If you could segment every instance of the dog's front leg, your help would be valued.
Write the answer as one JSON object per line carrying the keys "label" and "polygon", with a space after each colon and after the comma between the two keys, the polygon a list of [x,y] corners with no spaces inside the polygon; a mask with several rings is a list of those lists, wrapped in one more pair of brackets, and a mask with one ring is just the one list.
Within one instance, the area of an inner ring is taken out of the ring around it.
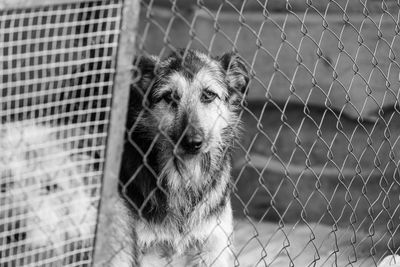
{"label": "dog's front leg", "polygon": [[223,230],[218,230],[216,229],[214,234],[212,234],[205,244],[205,255],[203,255],[204,261],[203,265],[199,266],[205,266],[210,267],[208,266],[221,267],[229,267],[233,266],[233,256],[232,252],[233,248],[232,239],[232,232],[227,232]]}
{"label": "dog's front leg", "polygon": [[233,224],[232,213],[230,205],[228,204],[224,212],[219,216],[214,219],[212,223],[207,225],[206,229],[203,229],[208,232],[208,234],[202,247],[201,252],[191,259],[195,259],[190,266],[201,267],[207,267],[211,266],[218,267],[229,267],[233,266]]}

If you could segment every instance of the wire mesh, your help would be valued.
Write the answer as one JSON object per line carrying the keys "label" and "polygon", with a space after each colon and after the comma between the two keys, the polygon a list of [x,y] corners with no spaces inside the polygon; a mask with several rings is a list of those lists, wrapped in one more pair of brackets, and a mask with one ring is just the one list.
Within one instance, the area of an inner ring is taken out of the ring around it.
{"label": "wire mesh", "polygon": [[[151,59],[159,69],[169,64],[162,61],[172,51],[183,49],[183,66],[189,66],[190,49],[204,51],[202,59],[233,50],[245,63],[236,63],[235,76],[244,64],[251,78],[238,114],[243,123],[243,138],[236,140],[232,166],[222,170],[232,174],[232,183],[225,187],[210,182],[208,189],[215,193],[205,198],[202,191],[189,191],[202,181],[185,180],[166,185],[165,180],[153,163],[153,150],[161,139],[173,150],[155,155],[179,165],[187,163],[177,153],[186,136],[170,137],[161,124],[146,120],[152,131],[144,133],[147,149],[127,137],[122,167],[128,163],[138,166],[129,177],[123,177],[120,190],[131,211],[116,206],[118,228],[105,234],[120,244],[112,248],[119,263],[111,266],[150,264],[158,266],[191,265],[187,262],[176,262],[171,255],[182,253],[188,248],[197,250],[194,258],[206,266],[291,266],[385,266],[389,261],[398,263],[399,245],[399,179],[398,168],[399,110],[398,106],[399,66],[397,59],[399,36],[399,3],[392,0],[364,1],[335,0],[331,1],[164,1],[142,0],[137,45],[139,55],[133,67],[135,75],[131,92],[140,93],[129,110],[161,117],[169,114],[167,109],[155,111],[148,101],[151,96],[134,87],[153,74],[142,68],[140,59]],[[104,164],[114,77],[116,72],[115,62],[123,1],[112,0],[52,5],[35,8],[8,9],[0,11],[1,88],[0,169],[0,266],[89,266],[91,262]],[[228,193],[231,186],[233,190],[231,199],[234,217],[233,234],[229,224],[230,209],[204,227],[185,232],[187,224],[202,224],[203,217],[191,218],[190,214],[206,212],[215,195]],[[144,169],[149,175],[150,191],[137,192],[137,178]],[[128,111],[127,136],[138,133],[139,116],[132,120]],[[172,211],[177,213],[167,217],[176,224],[154,223],[153,219]],[[153,210],[147,206],[154,194],[163,201],[160,209]],[[146,258],[146,263],[140,254],[152,254],[165,259],[162,263]],[[197,121],[189,120],[182,134],[192,131]],[[204,255],[204,243],[219,246]],[[179,94],[163,98],[177,105]],[[214,118],[228,120],[221,107]],[[203,97],[208,101],[218,97],[207,91]],[[176,196],[171,196],[168,186],[175,186]],[[135,159],[130,158],[129,149],[136,150]],[[183,71],[189,76],[195,74],[191,68]],[[233,255],[232,262],[227,263],[226,254]],[[141,198],[139,204],[127,195]],[[150,241],[144,246],[143,235]],[[238,125],[232,125],[230,135]],[[222,149],[221,156],[230,150]],[[229,65],[224,75],[229,75]]]}
{"label": "wire mesh", "polygon": [[0,148],[0,266],[91,266],[105,155],[106,143],[113,89],[113,78],[116,72],[116,55],[123,1],[107,1],[85,1],[67,4],[50,3],[44,7],[35,2],[36,7],[12,8],[12,3],[6,3],[8,8],[0,11],[1,105]]}
{"label": "wire mesh", "polygon": [[[152,55],[162,59],[167,57],[171,51],[197,49],[211,56],[221,55],[224,51],[234,51],[243,58],[251,76],[246,104],[242,103],[241,119],[244,125],[242,138],[237,141],[232,164],[233,187],[232,202],[235,219],[234,228],[235,244],[226,244],[226,248],[232,251],[235,260],[229,266],[378,266],[384,256],[399,254],[399,180],[398,167],[399,111],[398,107],[399,65],[397,59],[399,43],[399,3],[394,1],[211,1],[142,1],[137,45],[140,56],[145,57]],[[156,178],[158,173],[149,162],[149,156],[159,137],[168,135],[159,128],[157,134],[148,151],[141,151],[142,163],[139,168],[149,169]],[[146,112],[152,112],[152,107],[145,101],[139,103]],[[137,170],[128,183],[133,182],[141,170]],[[164,185],[160,182],[156,185],[167,195]],[[141,146],[130,141],[138,150]],[[170,261],[166,266],[176,266]],[[144,207],[134,207],[140,211]]]}

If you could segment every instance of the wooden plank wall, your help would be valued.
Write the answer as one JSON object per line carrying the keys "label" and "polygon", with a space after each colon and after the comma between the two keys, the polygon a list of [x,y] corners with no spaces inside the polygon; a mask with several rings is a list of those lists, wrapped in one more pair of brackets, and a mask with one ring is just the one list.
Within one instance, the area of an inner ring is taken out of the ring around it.
{"label": "wooden plank wall", "polygon": [[[274,100],[281,104],[287,101],[325,106],[345,113],[354,118],[360,117],[367,120],[375,120],[381,107],[389,108],[398,103],[396,99],[400,83],[398,74],[400,69],[397,59],[400,51],[399,25],[395,22],[398,8],[393,1],[385,1],[386,6],[382,7],[381,1],[368,1],[364,7],[359,1],[350,1],[344,14],[343,9],[347,1],[337,1],[336,6],[329,1],[313,1],[311,8],[303,1],[290,1],[292,12],[282,12],[285,8],[284,1],[268,1],[268,15],[257,1],[248,1],[241,16],[235,9],[240,7],[240,1],[232,1],[235,7],[225,4],[226,11],[212,10],[217,5],[210,2],[206,9],[187,3],[177,12],[167,8],[152,6],[152,11],[143,48],[151,54],[167,53],[164,47],[185,47],[188,42],[194,48],[208,51],[215,56],[234,47],[247,61],[251,67],[255,77],[252,81],[249,100]],[[143,11],[142,26],[147,21]],[[329,12],[324,16],[326,8]]]}
{"label": "wooden plank wall", "polygon": [[255,218],[296,222],[300,219],[330,224],[334,223],[346,227],[351,223],[367,229],[372,225],[385,230],[388,221],[399,224],[398,141],[400,125],[400,115],[396,111],[398,104],[400,66],[398,62],[400,48],[399,5],[393,0],[345,1],[269,0],[265,11],[259,2],[265,1],[248,0],[243,8],[240,0],[226,1],[223,8],[219,9],[221,1],[203,0],[206,8],[196,5],[196,0],[178,2],[173,8],[168,1],[158,1],[156,6],[143,4],[139,30],[139,51],[164,57],[174,48],[189,47],[199,49],[217,55],[235,48],[248,63],[253,74],[248,97],[248,108],[243,114],[245,134],[234,157],[234,175],[238,189],[233,197],[234,209],[238,215],[245,213]]}

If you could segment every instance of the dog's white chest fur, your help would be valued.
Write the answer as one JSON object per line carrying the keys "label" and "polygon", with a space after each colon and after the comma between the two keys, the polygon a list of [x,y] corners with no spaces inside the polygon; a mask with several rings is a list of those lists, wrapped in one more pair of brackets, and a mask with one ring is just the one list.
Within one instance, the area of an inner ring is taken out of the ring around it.
{"label": "dog's white chest fur", "polygon": [[[159,225],[155,224],[151,224],[141,221],[136,226],[138,237],[139,245],[143,250],[142,267],[152,266],[163,266],[169,263],[173,266],[190,266],[199,262],[221,261],[220,266],[225,266],[225,262],[229,262],[230,253],[223,253],[227,255],[222,257],[219,255],[226,250],[230,251],[233,230],[232,219],[232,212],[229,204],[220,216],[211,218],[196,224],[193,223],[193,227],[186,233],[179,232],[178,227],[174,225],[167,226],[168,223]],[[201,251],[199,254],[199,246]]]}

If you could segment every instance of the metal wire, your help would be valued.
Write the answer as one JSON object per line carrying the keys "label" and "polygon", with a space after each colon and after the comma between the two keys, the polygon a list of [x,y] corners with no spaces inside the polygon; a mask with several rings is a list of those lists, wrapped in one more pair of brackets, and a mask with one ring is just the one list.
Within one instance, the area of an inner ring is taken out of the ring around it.
{"label": "metal wire", "polygon": [[[259,1],[164,1],[142,0],[137,45],[140,57],[154,55],[164,59],[171,51],[196,49],[214,57],[233,50],[243,58],[250,74],[247,98],[240,112],[244,133],[237,142],[232,164],[233,207],[235,219],[233,245],[229,241],[224,248],[234,255],[232,266],[378,266],[385,256],[399,254],[399,160],[400,112],[398,103],[400,66],[398,62],[400,4],[394,0],[368,1]],[[117,72],[115,58],[118,42],[123,1],[88,1],[31,8],[0,10],[1,107],[0,146],[0,266],[90,266],[93,248],[103,168],[106,160],[105,153],[114,77]],[[149,151],[144,150],[127,138],[142,157],[142,168],[157,176],[148,160]],[[147,102],[142,101],[143,111],[153,112]],[[165,132],[159,131],[155,138],[169,138]],[[136,81],[140,79],[139,66],[132,66],[137,72]],[[210,231],[219,231],[222,227],[220,222]],[[167,259],[166,266],[173,266],[173,259]],[[139,168],[127,184],[135,179]],[[158,181],[162,193],[167,193]]]}
{"label": "metal wire", "polygon": [[49,6],[0,10],[0,58],[1,62],[0,133],[0,266],[91,266],[103,168],[105,160],[105,151],[115,69],[115,58],[120,30],[122,1],[84,1],[71,4],[56,4]]}
{"label": "metal wire", "polygon": [[247,104],[241,113],[245,131],[242,140],[238,141],[233,163],[234,194],[233,202],[236,218],[235,266],[377,266],[384,256],[399,253],[399,181],[398,170],[399,110],[398,106],[399,70],[398,55],[400,4],[395,1],[330,1],[326,2],[308,1],[301,3],[297,1],[201,1],[186,3],[172,0],[160,2],[142,0],[138,50],[143,56],[154,55],[162,58],[179,48],[200,50],[212,56],[219,55],[226,51],[234,51],[244,58],[251,75]]}

